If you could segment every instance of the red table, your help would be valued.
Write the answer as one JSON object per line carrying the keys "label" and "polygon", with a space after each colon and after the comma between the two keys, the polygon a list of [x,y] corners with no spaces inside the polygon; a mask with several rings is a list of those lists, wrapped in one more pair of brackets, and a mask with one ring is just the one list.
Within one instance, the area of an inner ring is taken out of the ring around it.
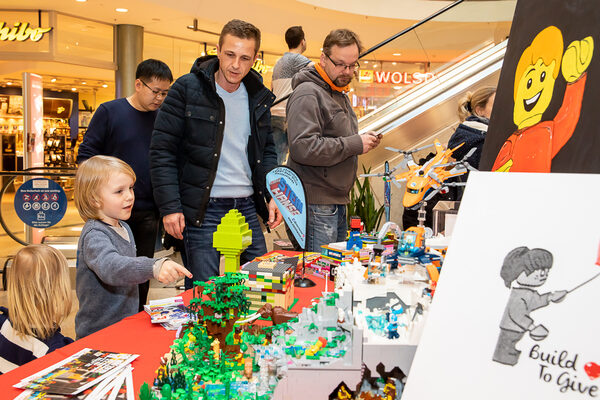
{"label": "red table", "polygon": [[[160,325],[151,323],[149,315],[143,311],[104,329],[57,350],[41,358],[32,361],[12,371],[0,376],[0,392],[3,399],[13,398],[19,395],[22,390],[11,387],[22,379],[56,363],[86,347],[100,350],[136,354],[140,355],[132,364],[134,369],[133,376],[136,398],[140,387],[145,382],[152,383],[161,358],[169,349],[175,338],[175,331],[167,331]],[[300,312],[303,307],[310,306],[313,298],[320,297],[324,287],[324,279],[313,276],[309,276],[317,285],[311,288],[295,288],[295,297],[299,299],[292,310]],[[182,294],[184,300],[187,304],[191,298],[191,289]]]}

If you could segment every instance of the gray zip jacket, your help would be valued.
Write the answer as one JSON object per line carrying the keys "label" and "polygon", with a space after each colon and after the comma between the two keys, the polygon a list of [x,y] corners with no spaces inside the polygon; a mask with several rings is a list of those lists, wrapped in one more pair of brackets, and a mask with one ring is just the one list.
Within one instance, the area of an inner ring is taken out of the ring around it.
{"label": "gray zip jacket", "polygon": [[293,91],[288,101],[286,113],[287,117],[289,149],[290,153],[288,164],[302,179],[307,193],[308,204],[347,204],[349,200],[349,193],[355,181],[358,155],[362,153],[362,141],[358,133],[357,119],[347,95],[333,90],[321,77],[313,66],[309,66],[296,74],[292,80]]}

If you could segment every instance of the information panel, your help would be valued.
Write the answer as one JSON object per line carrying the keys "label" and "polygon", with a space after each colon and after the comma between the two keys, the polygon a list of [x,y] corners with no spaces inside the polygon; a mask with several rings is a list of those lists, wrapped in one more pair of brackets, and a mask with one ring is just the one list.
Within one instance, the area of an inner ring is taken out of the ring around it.
{"label": "information panel", "polygon": [[65,192],[55,181],[45,178],[37,178],[24,182],[15,193],[14,206],[18,216],[26,225],[36,228],[47,228],[56,224],[64,217],[67,206],[67,200]]}

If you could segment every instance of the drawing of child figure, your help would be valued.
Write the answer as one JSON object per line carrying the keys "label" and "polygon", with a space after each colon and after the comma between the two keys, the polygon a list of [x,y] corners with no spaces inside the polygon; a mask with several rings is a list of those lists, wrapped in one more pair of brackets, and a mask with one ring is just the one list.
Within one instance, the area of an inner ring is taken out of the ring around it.
{"label": "drawing of child figure", "polygon": [[529,314],[535,310],[548,305],[550,301],[559,302],[565,297],[567,291],[558,291],[539,294],[534,288],[541,286],[545,283],[553,263],[553,255],[545,249],[530,249],[523,246],[514,249],[508,253],[504,260],[500,273],[501,277],[508,288],[512,288],[500,325],[500,332],[493,357],[494,361],[511,366],[517,364],[521,351],[516,349],[516,345],[527,331],[533,340],[542,340],[548,335],[548,331],[542,324],[536,325]]}

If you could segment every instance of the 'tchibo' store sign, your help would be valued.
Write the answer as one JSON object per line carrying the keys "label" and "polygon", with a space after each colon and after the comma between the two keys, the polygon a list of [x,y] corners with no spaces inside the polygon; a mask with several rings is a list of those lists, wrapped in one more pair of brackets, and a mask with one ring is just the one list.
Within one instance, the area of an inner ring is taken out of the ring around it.
{"label": "'tchibo' store sign", "polygon": [[429,73],[416,72],[412,73],[406,72],[399,72],[364,70],[360,70],[359,79],[360,83],[394,84],[406,84],[404,85],[418,84],[426,82],[434,77],[434,73],[428,72]]}
{"label": "'tchibo' store sign", "polygon": [[50,32],[52,29],[51,27],[47,28],[37,27],[39,28],[30,28],[28,22],[17,22],[11,27],[4,22],[0,21],[0,41],[15,41],[22,42],[29,40],[36,42],[40,41],[46,33]]}

